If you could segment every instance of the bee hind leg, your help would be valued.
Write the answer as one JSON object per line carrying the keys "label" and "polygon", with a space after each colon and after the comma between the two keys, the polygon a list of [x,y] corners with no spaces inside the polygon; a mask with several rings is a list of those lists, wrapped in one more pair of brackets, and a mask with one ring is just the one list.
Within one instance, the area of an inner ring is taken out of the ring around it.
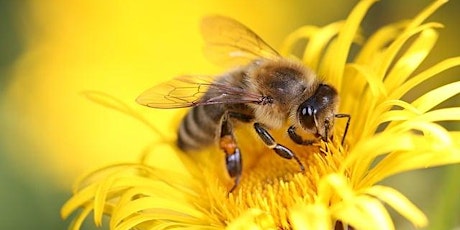
{"label": "bee hind leg", "polygon": [[226,159],[226,165],[227,171],[230,177],[234,178],[234,184],[229,191],[229,194],[233,192],[239,184],[242,172],[242,158],[240,150],[237,145],[235,137],[233,131],[233,127],[231,122],[228,118],[228,114],[225,114],[221,122],[220,138],[219,147],[224,151]]}
{"label": "bee hind leg", "polygon": [[229,174],[233,179],[234,177],[234,184],[229,191],[229,193],[231,193],[235,190],[238,185],[240,181],[242,169],[242,160],[241,155],[239,149],[236,149],[235,153],[230,155],[228,153],[226,156],[226,162],[227,170]]}

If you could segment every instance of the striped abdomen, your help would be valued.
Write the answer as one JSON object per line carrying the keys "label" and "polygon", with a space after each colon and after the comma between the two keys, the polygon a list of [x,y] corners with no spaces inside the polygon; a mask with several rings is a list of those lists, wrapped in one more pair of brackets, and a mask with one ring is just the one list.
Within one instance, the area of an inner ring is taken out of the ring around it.
{"label": "striped abdomen", "polygon": [[[253,118],[253,110],[243,103],[235,103],[235,101],[239,101],[238,94],[242,90],[248,87],[244,84],[247,82],[246,78],[247,76],[243,70],[239,70],[224,75],[216,79],[216,84],[207,91],[201,100],[206,101],[210,99],[215,99],[224,103],[210,104],[192,107],[183,119],[178,131],[178,137],[177,144],[179,148],[185,151],[195,150],[199,150],[212,144],[219,138],[215,137],[220,134],[222,117],[227,113],[229,117],[233,120],[235,119],[243,122],[247,122]],[[228,97],[230,103],[226,103],[222,98],[224,90],[230,90],[232,96]],[[244,96],[242,93],[240,96]]]}
{"label": "striped abdomen", "polygon": [[224,105],[215,104],[213,105],[207,105],[199,106],[191,108],[182,121],[178,131],[178,137],[177,144],[179,148],[185,151],[199,150],[210,145],[214,143],[216,139],[216,135],[218,134],[221,119],[225,111]]}

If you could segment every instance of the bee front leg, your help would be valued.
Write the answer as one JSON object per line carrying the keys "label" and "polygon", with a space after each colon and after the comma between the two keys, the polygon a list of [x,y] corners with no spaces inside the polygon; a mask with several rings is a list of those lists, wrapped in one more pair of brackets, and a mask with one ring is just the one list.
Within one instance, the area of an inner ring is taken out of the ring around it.
{"label": "bee front leg", "polygon": [[229,119],[228,112],[223,117],[221,122],[219,147],[225,152],[226,160],[226,165],[227,171],[230,177],[234,178],[234,184],[228,193],[232,193],[239,183],[241,177],[242,171],[242,158],[240,150],[237,145],[235,137],[233,131],[233,127],[231,122]]}
{"label": "bee front leg", "polygon": [[284,146],[280,144],[276,143],[276,142],[269,132],[259,123],[254,123],[254,127],[257,133],[262,140],[268,148],[272,149],[280,156],[287,159],[291,159],[294,158],[299,165],[302,172],[306,169],[300,160],[291,150]]}
{"label": "bee front leg", "polygon": [[287,131],[289,136],[293,142],[294,141],[296,144],[303,145],[311,145],[317,141],[313,140],[305,140],[299,135],[295,132],[295,128],[294,126],[290,126]]}

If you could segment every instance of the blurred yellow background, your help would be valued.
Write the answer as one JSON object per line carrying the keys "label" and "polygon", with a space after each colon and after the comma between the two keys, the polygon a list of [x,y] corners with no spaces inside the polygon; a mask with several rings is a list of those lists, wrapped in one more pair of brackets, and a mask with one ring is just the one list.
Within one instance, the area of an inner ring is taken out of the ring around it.
{"label": "blurred yellow background", "polygon": [[[26,1],[0,1],[0,8],[0,174],[1,214],[0,229],[64,229],[68,222],[60,219],[59,208],[70,195],[71,186],[78,176],[99,167],[115,163],[136,161],[145,147],[156,138],[156,134],[135,119],[91,102],[80,94],[87,89],[101,91],[116,97],[153,122],[162,133],[172,128],[171,120],[176,117],[177,111],[159,111],[142,107],[133,102],[139,93],[157,83],[174,76],[187,73],[200,74],[213,74],[223,70],[206,61],[202,54],[202,43],[199,32],[199,22],[203,15],[221,14],[233,17],[251,28],[275,48],[279,46],[286,35],[302,25],[309,24],[322,26],[334,21],[344,19],[356,2],[349,0],[333,0],[313,1],[297,0],[278,2],[256,1],[164,1],[74,1],[30,0]],[[451,226],[460,224],[458,194],[445,203],[445,194],[450,191],[460,191],[460,183],[442,183],[450,177],[460,176],[459,167],[450,167],[408,173],[392,178],[386,183],[393,183],[435,220],[431,228],[441,228],[440,221]],[[443,7],[430,19],[444,23],[438,44],[432,54],[426,61],[426,67],[446,57],[460,56],[460,33],[458,29],[460,2],[454,0]],[[396,20],[411,18],[431,1],[425,0],[384,0],[374,5],[362,27],[367,35],[378,26]],[[456,69],[445,74],[435,84],[460,79],[460,70]],[[459,105],[458,98],[449,101],[450,105]],[[411,227],[402,222],[401,228]],[[450,127],[460,129],[459,125]]]}

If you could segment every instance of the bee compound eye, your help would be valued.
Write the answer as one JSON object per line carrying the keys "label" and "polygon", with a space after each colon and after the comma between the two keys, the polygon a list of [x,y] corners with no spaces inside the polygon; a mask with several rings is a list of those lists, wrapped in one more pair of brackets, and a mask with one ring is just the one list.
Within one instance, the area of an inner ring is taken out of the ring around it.
{"label": "bee compound eye", "polygon": [[304,102],[299,108],[298,111],[298,118],[299,122],[302,127],[303,128],[307,130],[313,130],[315,127],[315,122],[314,117],[317,111],[311,106],[307,103]]}
{"label": "bee compound eye", "polygon": [[301,108],[301,115],[304,116],[313,116],[317,111],[310,106],[306,106],[306,107]]}

